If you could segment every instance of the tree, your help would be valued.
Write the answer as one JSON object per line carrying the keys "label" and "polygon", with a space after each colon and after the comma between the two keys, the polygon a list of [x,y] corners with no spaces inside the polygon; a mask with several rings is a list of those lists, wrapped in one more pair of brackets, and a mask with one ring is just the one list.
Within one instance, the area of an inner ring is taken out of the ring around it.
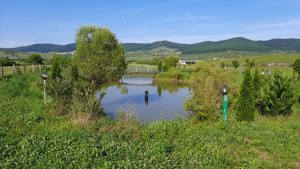
{"label": "tree", "polygon": [[92,26],[88,26],[84,27],[81,27],[77,33],[76,42],[76,52],[75,61],[78,67],[79,72],[80,76],[86,79],[92,83],[96,85],[100,85],[106,82],[120,79],[126,70],[126,64],[125,60],[124,49],[121,43],[117,40],[115,36],[109,29]]}
{"label": "tree", "polygon": [[281,115],[289,115],[292,111],[292,107],[295,102],[295,99],[293,91],[294,89],[294,79],[284,74],[283,72],[275,71],[274,75],[271,78],[269,82],[264,86],[262,94],[261,105],[262,106],[261,110],[261,114],[266,115],[270,115],[274,116]]}
{"label": "tree", "polygon": [[36,64],[43,64],[43,60],[41,56],[42,55],[36,54],[32,54],[27,58],[27,62],[29,63]]}
{"label": "tree", "polygon": [[51,78],[54,79],[63,77],[61,75],[61,70],[60,63],[59,61],[61,56],[54,56],[51,61],[52,65]]}
{"label": "tree", "polygon": [[257,104],[260,97],[260,90],[262,85],[261,82],[261,76],[258,69],[256,67],[253,79],[254,95],[255,99],[255,103]]}
{"label": "tree", "polygon": [[293,69],[298,73],[299,76],[300,74],[300,59],[296,59],[293,65]]}
{"label": "tree", "polygon": [[158,71],[160,72],[164,71],[162,70],[163,68],[162,61],[159,61],[158,64]]}
{"label": "tree", "polygon": [[179,57],[174,55],[170,55],[172,56],[168,56],[164,58],[163,62],[164,62],[163,66],[163,70],[167,70],[166,71],[170,69],[171,68],[176,67],[179,60]]}
{"label": "tree", "polygon": [[239,61],[237,60],[233,60],[232,63],[232,65],[236,70],[239,66]]}
{"label": "tree", "polygon": [[246,71],[245,71],[242,84],[241,83],[240,95],[238,100],[237,111],[236,117],[238,121],[252,121],[254,120],[255,102],[255,96],[253,84],[252,79],[251,72],[249,67],[247,67]]}

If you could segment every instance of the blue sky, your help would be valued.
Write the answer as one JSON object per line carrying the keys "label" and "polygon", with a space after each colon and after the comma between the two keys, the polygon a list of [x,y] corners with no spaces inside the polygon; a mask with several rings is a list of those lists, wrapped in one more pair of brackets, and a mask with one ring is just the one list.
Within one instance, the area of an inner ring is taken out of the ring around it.
{"label": "blue sky", "polygon": [[192,43],[210,40],[215,41],[240,36],[256,40],[263,40],[275,38],[300,38],[300,0],[138,0],[109,0],[104,1],[98,0],[43,0],[0,0],[0,47],[12,47],[37,43],[49,43],[64,44],[74,42],[76,33],[79,27],[85,25],[93,25],[107,27],[115,33],[120,41],[125,42],[151,42],[161,40],[167,40],[182,43]]}

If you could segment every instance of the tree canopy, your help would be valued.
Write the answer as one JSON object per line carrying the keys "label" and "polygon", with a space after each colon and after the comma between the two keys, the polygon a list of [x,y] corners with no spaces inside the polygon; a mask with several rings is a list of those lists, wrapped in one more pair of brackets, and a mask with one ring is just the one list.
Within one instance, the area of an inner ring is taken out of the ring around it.
{"label": "tree canopy", "polygon": [[76,42],[76,51],[75,62],[78,66],[79,73],[81,77],[85,78],[91,82],[99,85],[109,81],[118,79],[125,73],[126,69],[125,57],[124,53],[124,49],[121,43],[117,39],[115,35],[108,29],[94,26],[84,26],[86,27],[81,27],[77,33]]}
{"label": "tree canopy", "polygon": [[36,64],[43,64],[43,60],[40,54],[31,54],[27,59],[28,64],[29,63]]}

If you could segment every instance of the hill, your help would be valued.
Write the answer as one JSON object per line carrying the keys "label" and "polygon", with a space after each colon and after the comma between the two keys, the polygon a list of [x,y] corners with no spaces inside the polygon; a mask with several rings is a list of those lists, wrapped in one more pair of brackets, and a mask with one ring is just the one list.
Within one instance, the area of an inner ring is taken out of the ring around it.
{"label": "hill", "polygon": [[[136,54],[145,53],[154,53],[158,55],[168,53],[171,51],[178,53],[185,54],[202,54],[218,52],[228,52],[232,51],[237,52],[270,52],[274,51],[287,52],[300,52],[300,39],[275,39],[264,41],[256,41],[240,37],[214,42],[210,41],[192,44],[186,44],[176,43],[168,41],[159,41],[151,43],[123,43],[126,53],[138,53]],[[52,52],[70,52],[75,50],[75,44],[71,43],[66,45],[62,45],[52,44],[44,43],[46,44],[35,44],[27,46],[23,46],[14,48],[2,48],[2,50],[14,51],[31,52],[39,52],[43,53]]]}

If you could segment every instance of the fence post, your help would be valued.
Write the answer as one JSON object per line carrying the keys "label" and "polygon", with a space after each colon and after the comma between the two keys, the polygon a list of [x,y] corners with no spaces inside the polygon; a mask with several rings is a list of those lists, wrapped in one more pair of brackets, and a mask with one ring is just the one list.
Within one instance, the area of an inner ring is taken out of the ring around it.
{"label": "fence post", "polygon": [[3,77],[3,73],[4,75],[3,70],[3,65],[1,63],[1,75],[0,73],[1,77],[2,79]]}
{"label": "fence post", "polygon": [[150,72],[149,68],[149,64],[148,67],[148,74]]}
{"label": "fence post", "polygon": [[136,66],[136,74],[137,72],[137,64]]}
{"label": "fence post", "polygon": [[41,72],[41,64],[39,64],[39,72]]}
{"label": "fence post", "polygon": [[34,65],[32,63],[32,72],[34,72]]}

